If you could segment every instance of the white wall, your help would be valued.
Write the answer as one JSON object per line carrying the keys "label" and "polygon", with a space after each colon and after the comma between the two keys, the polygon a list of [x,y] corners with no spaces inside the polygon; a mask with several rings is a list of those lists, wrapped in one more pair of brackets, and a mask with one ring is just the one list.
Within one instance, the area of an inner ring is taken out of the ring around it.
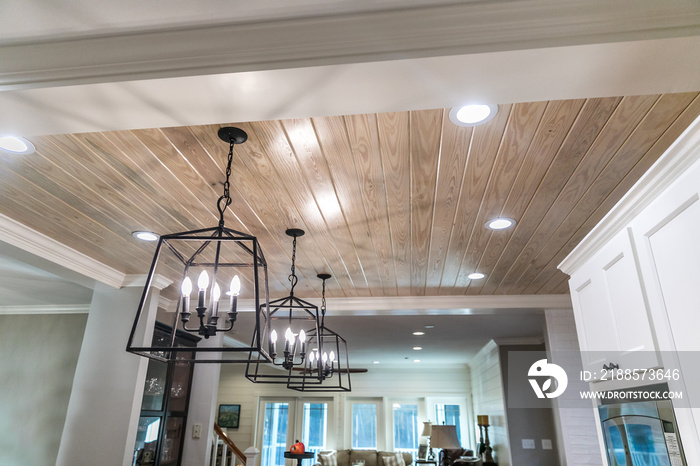
{"label": "white wall", "polygon": [[[238,429],[228,429],[228,434],[239,448],[243,450],[252,445],[256,446],[255,427],[259,397],[330,397],[334,402],[334,412],[335,426],[330,427],[329,437],[333,437],[335,449],[349,448],[345,427],[350,423],[345,421],[344,405],[346,400],[358,397],[375,397],[385,401],[384,405],[390,409],[393,401],[399,401],[403,398],[420,398],[425,401],[419,404],[419,420],[423,421],[429,418],[426,405],[437,398],[462,399],[467,407],[466,418],[471,419],[469,408],[471,385],[469,368],[457,369],[432,369],[415,366],[410,366],[405,369],[370,367],[368,373],[352,375],[352,392],[318,393],[307,394],[287,389],[284,385],[262,384],[255,384],[247,380],[244,375],[244,367],[232,364],[222,366],[219,387],[218,404],[241,404],[240,425]],[[379,449],[387,447],[380,440]],[[469,429],[470,423],[466,422],[465,428]],[[390,433],[384,432],[385,439]],[[474,443],[470,447],[476,447]]]}
{"label": "white wall", "polygon": [[476,415],[488,415],[490,426],[488,430],[490,442],[494,452],[494,460],[501,466],[511,466],[511,460],[510,450],[505,413],[505,399],[502,380],[499,350],[498,346],[495,342],[491,341],[474,357],[470,363],[473,400],[473,408]]}
{"label": "white wall", "polygon": [[[559,451],[561,463],[570,466],[583,466],[603,464],[597,430],[593,404],[589,410],[579,408],[562,406],[570,399],[576,399],[579,392],[588,389],[587,384],[574,377],[569,377],[569,388],[558,398],[553,400],[555,419],[557,423]],[[551,362],[559,365],[569,374],[578,374],[582,367],[582,363],[579,354],[579,347],[575,322],[572,309],[545,309],[546,329],[545,335],[548,357]]]}
{"label": "white wall", "polygon": [[66,416],[71,389],[87,318],[87,314],[63,314],[59,315],[0,315],[0,411],[0,465],[27,465],[46,466],[55,464]]}

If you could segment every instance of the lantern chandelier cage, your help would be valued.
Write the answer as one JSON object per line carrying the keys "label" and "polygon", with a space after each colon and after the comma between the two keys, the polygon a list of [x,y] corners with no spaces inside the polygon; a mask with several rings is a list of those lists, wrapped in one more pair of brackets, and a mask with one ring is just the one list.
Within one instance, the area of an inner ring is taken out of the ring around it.
{"label": "lantern chandelier cage", "polygon": [[318,333],[309,336],[311,350],[304,366],[295,370],[301,372],[301,377],[290,377],[287,387],[296,391],[311,392],[328,392],[351,391],[349,359],[346,340],[337,333],[325,326],[326,304],[326,281],[331,278],[331,274],[321,273],[316,276],[322,280],[321,323]]}
{"label": "lantern chandelier cage", "polygon": [[[287,229],[286,234],[293,238],[292,247],[291,273],[288,277],[291,286],[289,295],[279,299],[269,302],[269,312],[263,313],[266,319],[265,326],[269,334],[267,353],[270,357],[270,362],[261,353],[259,360],[249,362],[246,368],[246,377],[256,383],[287,384],[293,380],[302,379],[303,375],[293,370],[299,367],[304,367],[308,360],[309,336],[318,334],[320,328],[318,306],[294,296],[295,288],[298,282],[295,265],[296,261],[297,239],[306,233],[300,229]],[[278,341],[281,336],[283,340],[282,344]]]}
{"label": "lantern chandelier cage", "polygon": [[[219,224],[213,227],[160,236],[127,344],[127,351],[163,362],[222,363],[270,363],[274,359],[268,354],[269,328],[269,299],[267,265],[258,241],[254,236],[225,227],[223,215],[232,202],[230,194],[230,180],[234,146],[247,141],[247,134],[238,128],[224,127],[218,130],[218,137],[229,145],[222,196],[218,200]],[[177,335],[194,335],[200,339],[196,347],[181,347],[175,343]],[[253,302],[253,308],[239,314],[239,296]],[[155,321],[168,329],[154,336]],[[191,296],[196,283],[197,292]]]}

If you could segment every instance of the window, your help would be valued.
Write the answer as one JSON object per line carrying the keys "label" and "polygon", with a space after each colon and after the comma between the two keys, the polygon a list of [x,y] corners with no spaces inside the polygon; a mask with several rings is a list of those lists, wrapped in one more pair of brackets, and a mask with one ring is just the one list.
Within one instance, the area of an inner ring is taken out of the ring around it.
{"label": "window", "polygon": [[303,428],[302,442],[304,443],[306,451],[316,453],[326,449],[326,444],[328,425],[328,403],[307,403],[303,404],[302,428]]}
{"label": "window", "polygon": [[263,443],[261,464],[264,466],[284,466],[285,462],[283,454],[286,449],[287,441],[289,403],[265,403],[263,435]]}
{"label": "window", "polygon": [[316,453],[334,446],[332,434],[330,440],[328,426],[332,424],[332,400],[320,398],[309,399],[278,397],[262,397],[260,401],[258,424],[259,428],[257,441],[258,445],[262,445],[261,466],[285,466],[284,452],[299,439],[304,443],[306,451]]}
{"label": "window", "polygon": [[377,449],[377,405],[374,403],[352,403],[352,449]]}
{"label": "window", "polygon": [[394,442],[394,450],[398,451],[411,453],[417,459],[419,434],[418,429],[418,404],[404,404],[394,403],[393,408]]}
{"label": "window", "polygon": [[457,437],[459,438],[462,445],[469,445],[465,441],[462,436],[460,412],[460,406],[457,404],[435,403],[435,412],[436,424],[443,425],[456,425]]}

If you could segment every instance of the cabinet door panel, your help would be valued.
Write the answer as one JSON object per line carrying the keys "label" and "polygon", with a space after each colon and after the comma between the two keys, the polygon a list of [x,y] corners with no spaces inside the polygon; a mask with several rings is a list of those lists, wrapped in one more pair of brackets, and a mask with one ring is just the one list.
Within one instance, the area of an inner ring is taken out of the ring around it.
{"label": "cabinet door panel", "polygon": [[646,305],[635,258],[628,232],[624,229],[604,246],[583,266],[573,274],[570,283],[574,300],[577,324],[580,328],[579,336],[585,368],[593,372],[602,370],[603,364],[615,363],[622,369],[642,369],[658,367],[659,363],[655,353],[655,345],[650,326]]}
{"label": "cabinet door panel", "polygon": [[609,244],[610,248],[602,258],[604,261],[614,255],[609,262],[603,264],[603,268],[608,295],[610,300],[621,352],[619,364],[629,369],[644,369],[658,367],[658,361],[654,353],[655,347],[640,278],[630,239],[627,231],[623,231]]}
{"label": "cabinet door panel", "polygon": [[575,318],[580,329],[579,333],[580,347],[583,352],[582,359],[585,369],[594,372],[598,370],[606,363],[604,351],[615,351],[619,350],[618,341],[610,317],[611,310],[606,299],[600,272],[593,270],[594,274],[578,287],[574,291],[577,303],[575,307]]}

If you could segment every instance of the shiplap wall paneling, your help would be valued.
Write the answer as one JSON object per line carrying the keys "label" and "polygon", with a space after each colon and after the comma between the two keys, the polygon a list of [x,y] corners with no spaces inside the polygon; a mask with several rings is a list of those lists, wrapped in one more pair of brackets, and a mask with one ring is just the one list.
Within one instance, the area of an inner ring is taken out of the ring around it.
{"label": "shiplap wall paneling", "polygon": [[509,440],[507,430],[505,410],[505,398],[501,373],[500,359],[498,346],[495,342],[491,341],[478,353],[470,363],[474,412],[475,415],[488,415],[490,424],[489,431],[490,444],[494,451],[494,458],[500,466],[510,466],[511,462]]}

